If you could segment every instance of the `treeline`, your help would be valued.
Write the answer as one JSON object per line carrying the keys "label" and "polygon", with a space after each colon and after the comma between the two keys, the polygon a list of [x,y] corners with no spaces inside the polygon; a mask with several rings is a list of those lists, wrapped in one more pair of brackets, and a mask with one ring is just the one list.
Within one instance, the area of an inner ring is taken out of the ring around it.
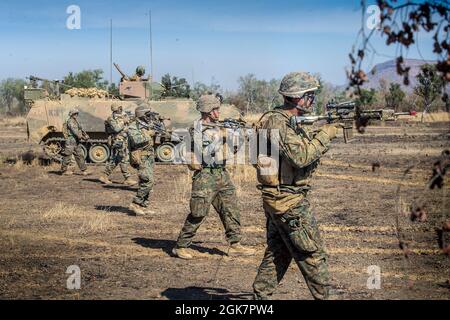
{"label": "treeline", "polygon": [[[210,93],[214,94],[218,93],[222,95],[225,103],[233,104],[244,113],[260,113],[282,104],[282,98],[278,92],[281,79],[262,80],[257,78],[253,73],[238,78],[238,89],[234,91],[225,90],[213,78],[210,84],[196,82],[192,87],[186,79],[166,74],[161,78],[161,83],[165,89],[163,97],[179,97],[197,99],[203,94]],[[450,112],[449,100],[443,101],[443,83],[433,65],[423,65],[417,79],[418,84],[411,93],[404,92],[399,84],[380,81],[379,89],[362,89],[356,102],[366,109],[381,109],[386,108],[398,111],[445,111]],[[69,73],[58,86],[51,82],[43,81],[39,86],[46,89],[50,96],[56,96],[72,87],[81,88],[89,88],[94,87],[108,91],[113,96],[119,96],[118,88],[115,83],[110,84],[103,77],[103,70],[87,70],[77,73]],[[34,86],[38,84],[20,79],[9,78],[0,82],[0,113],[7,114],[18,114],[27,112],[24,97],[24,86]],[[338,87],[324,81],[319,74],[316,74],[321,85],[317,93],[315,112],[322,115],[327,102],[333,100],[339,102],[353,100],[343,87]]]}

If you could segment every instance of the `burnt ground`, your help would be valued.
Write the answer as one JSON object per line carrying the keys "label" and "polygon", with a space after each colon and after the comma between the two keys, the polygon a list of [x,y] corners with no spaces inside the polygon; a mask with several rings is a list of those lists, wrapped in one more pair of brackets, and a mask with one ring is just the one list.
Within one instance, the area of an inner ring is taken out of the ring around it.
{"label": "burnt ground", "polygon": [[[156,165],[156,182],[151,203],[157,213],[148,217],[133,217],[127,208],[136,190],[122,185],[102,186],[97,179],[103,167],[91,166],[92,175],[87,177],[78,175],[63,177],[57,174],[58,167],[18,164],[0,164],[0,299],[250,299],[251,286],[265,248],[265,221],[253,168],[237,168],[234,173],[241,209],[244,243],[257,250],[257,256],[234,258],[224,256],[226,245],[219,217],[212,211],[195,239],[196,260],[186,261],[172,257],[170,252],[188,211],[191,174],[182,166]],[[449,149],[449,123],[419,124],[398,123],[387,126],[371,126],[364,135],[358,135],[350,145],[338,138],[324,158],[317,172],[310,199],[321,227],[328,254],[333,285],[339,294],[336,299],[450,299],[450,259],[439,250],[435,230],[449,215],[449,183],[444,189],[428,190],[426,184],[431,174],[433,164],[444,149]],[[312,299],[298,268],[293,264],[275,294],[274,299]],[[36,147],[26,144],[25,127],[1,127],[0,132],[0,158]],[[426,207],[428,221],[411,223],[404,215],[400,217],[401,234],[410,246],[409,260],[400,251],[395,226],[398,207],[406,208],[411,203]],[[81,290],[66,289],[67,268],[72,265],[81,267]],[[367,288],[368,268],[371,264],[381,268],[381,286],[379,290]],[[121,182],[120,173],[116,172],[113,180]],[[413,166],[409,173],[403,176],[404,169]]]}

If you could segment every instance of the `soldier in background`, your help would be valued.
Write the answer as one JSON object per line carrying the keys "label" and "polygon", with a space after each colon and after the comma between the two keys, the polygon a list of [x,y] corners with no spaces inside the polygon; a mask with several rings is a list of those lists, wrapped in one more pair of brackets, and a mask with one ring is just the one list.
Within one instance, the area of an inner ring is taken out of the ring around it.
{"label": "soldier in background", "polygon": [[146,71],[144,66],[138,66],[134,75],[130,77],[129,81],[145,81],[148,80],[142,77],[144,76]]}
{"label": "soldier in background", "polygon": [[154,149],[154,140],[155,132],[151,128],[150,130],[151,118],[148,113],[153,112],[147,103],[142,103],[135,109],[135,120],[129,125],[128,132],[131,154],[131,164],[138,170],[139,186],[137,193],[130,207],[136,216],[142,216],[155,213],[149,209],[149,196],[154,184],[154,179],[153,175],[154,171],[155,154]]}
{"label": "soldier in background", "polygon": [[106,132],[110,134],[109,139],[110,142],[111,156],[108,162],[107,162],[104,174],[98,179],[105,184],[113,184],[109,177],[118,164],[125,179],[124,184],[131,186],[137,184],[137,181],[133,180],[128,170],[130,159],[128,144],[128,127],[130,119],[128,117],[123,111],[123,107],[115,101],[111,106],[112,115],[105,121]]}
{"label": "soldier in background", "polygon": [[[240,215],[235,187],[225,167],[225,160],[223,156],[223,137],[217,135],[222,133],[216,128],[204,126],[196,127],[190,132],[194,135],[195,147],[200,148],[198,164],[193,163],[189,164],[189,168],[194,171],[190,204],[190,212],[179,235],[173,254],[181,259],[193,259],[193,252],[189,248],[198,229],[204,221],[212,204],[219,215],[224,226],[226,238],[230,245],[228,255],[253,255],[255,251],[241,245]],[[197,109],[201,114],[201,123],[205,125],[217,122],[219,118],[220,100],[213,95],[202,95],[197,104]],[[201,141],[197,141],[195,136],[199,136]]]}
{"label": "soldier in background", "polygon": [[258,166],[258,179],[261,184],[259,188],[262,192],[263,205],[267,220],[267,247],[253,286],[257,299],[267,299],[271,296],[287,271],[292,260],[296,262],[301,271],[312,294],[315,299],[327,299],[329,292],[329,277],[327,259],[315,217],[311,212],[307,196],[310,189],[310,179],[319,162],[320,158],[328,149],[331,140],[335,138],[337,129],[332,125],[326,125],[314,135],[305,128],[294,128],[290,121],[292,116],[301,116],[310,111],[314,101],[316,91],[319,87],[318,81],[308,73],[300,72],[293,72],[283,78],[279,92],[284,98],[284,105],[266,113],[259,122],[260,128],[268,130],[268,139],[278,147],[280,159],[275,163],[277,167],[275,173],[263,175],[260,166]]}
{"label": "soldier in background", "polygon": [[77,164],[83,175],[88,175],[87,168],[85,161],[85,155],[81,146],[81,141],[87,141],[89,137],[82,127],[78,120],[79,111],[75,108],[70,111],[67,119],[63,125],[63,133],[65,140],[65,145],[64,149],[62,153],[63,157],[61,169],[61,175],[71,175],[74,173],[70,170],[68,170],[71,160],[72,155],[74,155]]}

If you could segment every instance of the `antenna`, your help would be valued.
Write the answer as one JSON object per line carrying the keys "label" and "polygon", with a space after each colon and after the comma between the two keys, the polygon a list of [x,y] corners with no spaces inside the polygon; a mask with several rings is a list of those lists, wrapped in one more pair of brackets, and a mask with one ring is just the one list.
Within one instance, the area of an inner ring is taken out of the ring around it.
{"label": "antenna", "polygon": [[149,10],[149,37],[150,55],[150,75],[153,82],[153,53],[152,36],[152,19],[151,10]]}
{"label": "antenna", "polygon": [[113,21],[111,18],[110,23],[110,86],[112,85],[113,79],[112,81],[113,65]]}

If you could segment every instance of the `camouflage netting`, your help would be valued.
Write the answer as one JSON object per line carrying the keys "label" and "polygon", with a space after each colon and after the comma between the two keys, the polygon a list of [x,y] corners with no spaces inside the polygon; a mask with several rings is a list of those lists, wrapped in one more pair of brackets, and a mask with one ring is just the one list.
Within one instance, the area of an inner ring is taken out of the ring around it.
{"label": "camouflage netting", "polygon": [[98,98],[103,98],[107,96],[108,92],[105,90],[100,89],[96,88],[73,88],[68,90],[64,92],[72,97],[77,96],[81,97]]}

